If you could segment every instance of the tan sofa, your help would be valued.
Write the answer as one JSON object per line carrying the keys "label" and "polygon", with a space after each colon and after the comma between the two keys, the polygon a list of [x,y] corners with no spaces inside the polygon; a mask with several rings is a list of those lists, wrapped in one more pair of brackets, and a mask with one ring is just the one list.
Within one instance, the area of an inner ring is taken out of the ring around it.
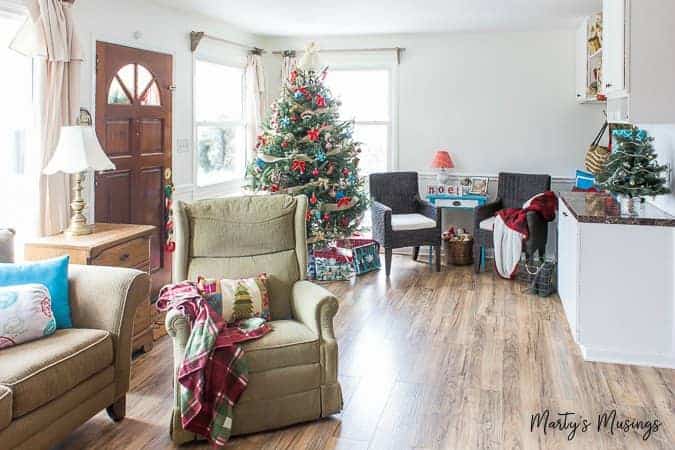
{"label": "tan sofa", "polygon": [[[321,418],[339,412],[342,407],[341,389],[337,377],[338,350],[333,330],[333,318],[338,309],[338,301],[328,290],[304,280],[307,264],[305,215],[307,210],[307,198],[276,195],[207,200],[189,204],[177,202],[174,211],[176,249],[173,262],[173,281],[195,280],[198,275],[219,278],[232,278],[254,276],[265,271],[270,277],[272,332],[260,339],[243,344],[249,368],[249,384],[234,410],[233,435],[257,432]],[[181,363],[190,331],[189,324],[183,315],[171,311],[165,320],[168,333],[173,338],[175,370]],[[198,439],[196,435],[182,429],[177,394],[179,388],[174,379],[175,400],[171,426],[172,440],[178,444]]]}
{"label": "tan sofa", "polygon": [[46,449],[61,441],[73,430],[105,407],[113,421],[121,420],[125,414],[125,396],[129,388],[132,322],[137,304],[148,296],[149,282],[148,275],[137,270],[106,267],[70,265],[69,270],[70,301],[74,328],[59,330],[49,337],[0,350],[0,449]]}

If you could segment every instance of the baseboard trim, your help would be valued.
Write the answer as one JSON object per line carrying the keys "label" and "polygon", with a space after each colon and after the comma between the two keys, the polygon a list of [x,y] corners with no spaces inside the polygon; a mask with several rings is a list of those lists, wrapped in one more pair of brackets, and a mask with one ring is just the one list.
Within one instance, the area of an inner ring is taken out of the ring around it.
{"label": "baseboard trim", "polygon": [[675,355],[671,354],[645,354],[627,353],[608,349],[596,348],[592,348],[579,344],[582,355],[585,361],[643,366],[660,368],[675,369]]}

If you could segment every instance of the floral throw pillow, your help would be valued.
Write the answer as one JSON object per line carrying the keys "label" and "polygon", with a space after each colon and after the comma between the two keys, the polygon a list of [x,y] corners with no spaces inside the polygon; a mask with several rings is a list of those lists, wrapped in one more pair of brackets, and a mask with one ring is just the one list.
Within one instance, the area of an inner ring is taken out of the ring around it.
{"label": "floral throw pillow", "polygon": [[50,291],[42,284],[26,284],[13,286],[0,287],[0,349],[12,346],[48,336],[54,333],[56,329],[56,322],[52,311]]}
{"label": "floral throw pillow", "polygon": [[237,279],[222,279],[218,280],[198,277],[198,285],[204,296],[221,315],[227,323],[233,323],[256,317],[262,318],[266,320],[270,320],[270,310],[269,306],[270,300],[267,275],[263,273],[256,277]]}

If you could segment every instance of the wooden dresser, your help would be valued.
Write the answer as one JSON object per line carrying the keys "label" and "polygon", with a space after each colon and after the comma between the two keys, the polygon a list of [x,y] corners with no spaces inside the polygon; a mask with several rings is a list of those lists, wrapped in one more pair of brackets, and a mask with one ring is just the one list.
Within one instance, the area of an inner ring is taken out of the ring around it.
{"label": "wooden dresser", "polygon": [[[25,260],[30,261],[52,258],[69,254],[71,264],[109,266],[133,268],[150,273],[150,238],[156,227],[145,225],[117,224],[98,223],[93,234],[69,238],[62,234],[45,237],[26,243],[25,248]],[[138,306],[134,319],[132,347],[134,351],[141,349],[147,353],[153,346],[152,319],[150,296],[149,291],[147,301]]]}

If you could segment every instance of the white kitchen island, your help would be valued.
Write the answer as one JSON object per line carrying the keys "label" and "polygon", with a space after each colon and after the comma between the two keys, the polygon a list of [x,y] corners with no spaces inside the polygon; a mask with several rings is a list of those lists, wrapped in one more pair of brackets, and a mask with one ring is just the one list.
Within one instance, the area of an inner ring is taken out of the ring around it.
{"label": "white kitchen island", "polygon": [[558,290],[573,337],[586,360],[675,368],[675,218],[650,204],[646,204],[638,216],[621,215],[617,202],[610,196],[605,194],[562,192],[559,196],[558,239]]}

